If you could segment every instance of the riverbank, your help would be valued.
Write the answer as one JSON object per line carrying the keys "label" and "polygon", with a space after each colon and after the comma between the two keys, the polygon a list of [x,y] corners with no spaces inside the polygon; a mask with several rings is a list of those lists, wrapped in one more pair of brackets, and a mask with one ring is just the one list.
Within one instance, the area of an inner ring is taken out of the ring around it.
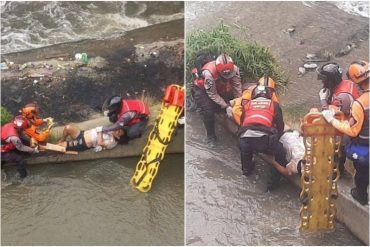
{"label": "riverbank", "polygon": [[[315,70],[308,70],[302,75],[299,70],[306,62],[308,54],[313,54],[318,58],[326,58],[330,55],[330,61],[335,61],[343,68],[344,76],[349,64],[353,61],[361,59],[368,60],[369,48],[369,18],[351,15],[336,7],[334,3],[326,2],[209,2],[203,3],[195,2],[187,2],[186,6],[188,14],[186,21],[186,32],[190,33],[198,28],[208,30],[215,27],[220,21],[234,28],[233,34],[242,39],[269,47],[284,71],[289,82],[286,90],[280,93],[283,110],[293,123],[306,113],[310,108],[319,105],[318,93],[322,86],[320,81],[317,81],[317,75]],[[326,62],[314,62],[319,66]]]}
{"label": "riverbank", "polygon": [[[85,40],[60,44],[16,53],[2,54],[2,62],[7,62],[10,68],[2,71],[2,105],[7,107],[13,114],[17,114],[20,107],[35,100],[40,106],[42,117],[53,116],[60,125],[71,121],[78,122],[94,118],[101,111],[101,107],[105,99],[113,95],[120,95],[126,98],[153,97],[155,101],[160,101],[166,86],[174,83],[183,84],[183,19],[132,30],[118,38],[103,40]],[[86,52],[90,58],[88,63],[84,64],[75,61],[75,53]]]}

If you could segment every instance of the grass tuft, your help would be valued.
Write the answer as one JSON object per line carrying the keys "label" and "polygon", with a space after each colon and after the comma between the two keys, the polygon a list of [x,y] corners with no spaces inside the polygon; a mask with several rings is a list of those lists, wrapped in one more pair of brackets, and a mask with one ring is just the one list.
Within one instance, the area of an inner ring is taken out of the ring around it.
{"label": "grass tuft", "polygon": [[1,106],[1,125],[8,123],[13,117],[13,115],[3,106]]}
{"label": "grass tuft", "polygon": [[[186,78],[188,83],[191,83],[191,71],[194,65],[197,54],[201,51],[208,53],[215,56],[223,52],[227,53],[233,58],[234,62],[240,69],[242,73],[242,80],[245,82],[258,79],[266,73],[277,82],[279,88],[282,89],[287,85],[287,80],[269,49],[256,43],[252,43],[247,41],[238,39],[232,36],[230,32],[231,27],[221,23],[211,31],[198,30],[189,35],[186,40]],[[245,32],[245,30],[239,27],[232,27],[241,32]]]}

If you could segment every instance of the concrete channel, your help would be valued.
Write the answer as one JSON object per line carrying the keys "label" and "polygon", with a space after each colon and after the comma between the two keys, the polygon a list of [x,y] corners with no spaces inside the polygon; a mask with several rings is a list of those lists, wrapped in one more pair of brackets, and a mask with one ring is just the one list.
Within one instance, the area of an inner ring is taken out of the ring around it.
{"label": "concrete channel", "polygon": [[[337,210],[336,219],[341,222],[358,238],[365,244],[368,246],[369,244],[369,209],[368,205],[363,206],[352,198],[350,194],[350,190],[353,186],[352,178],[344,177],[339,180],[338,191],[339,195],[335,203]],[[226,116],[220,116],[216,118],[217,122],[225,127],[229,131],[234,135],[236,135],[237,127],[235,123],[231,120],[226,118]],[[301,187],[300,183],[300,179],[297,175],[293,177],[288,177],[289,180],[294,184],[299,187]]]}

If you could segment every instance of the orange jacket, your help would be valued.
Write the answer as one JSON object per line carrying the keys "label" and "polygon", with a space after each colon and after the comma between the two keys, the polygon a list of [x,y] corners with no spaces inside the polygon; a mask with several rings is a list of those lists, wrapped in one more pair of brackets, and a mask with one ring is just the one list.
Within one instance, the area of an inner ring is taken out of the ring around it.
{"label": "orange jacket", "polygon": [[358,98],[358,99],[353,102],[351,109],[351,117],[349,121],[348,120],[342,121],[335,119],[332,121],[332,125],[341,132],[353,138],[357,137],[361,141],[360,143],[368,143],[369,139],[369,89]]}

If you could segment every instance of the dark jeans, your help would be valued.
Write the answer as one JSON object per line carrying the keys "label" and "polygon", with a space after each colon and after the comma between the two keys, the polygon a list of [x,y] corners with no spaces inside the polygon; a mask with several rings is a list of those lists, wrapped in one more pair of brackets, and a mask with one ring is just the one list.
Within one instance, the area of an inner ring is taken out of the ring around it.
{"label": "dark jeans", "polygon": [[23,178],[27,176],[26,166],[26,162],[23,157],[19,154],[15,152],[2,152],[1,155],[1,159],[2,163],[3,161],[11,163],[16,163],[18,174],[19,172],[20,178]]}
{"label": "dark jeans", "polygon": [[239,146],[241,153],[241,157],[242,169],[243,173],[249,173],[254,169],[254,165],[252,161],[254,152],[255,153],[263,153],[271,155],[275,153],[276,152],[275,150],[279,142],[277,138],[271,139],[269,135],[264,135],[266,136],[258,137],[251,137],[239,138]]}
{"label": "dark jeans", "polygon": [[144,119],[140,122],[130,126],[124,127],[125,131],[125,134],[129,140],[130,140],[141,137],[142,134],[148,122],[148,119]]}
{"label": "dark jeans", "polygon": [[[193,86],[192,90],[192,94],[196,104],[200,109],[200,113],[206,130],[207,137],[215,137],[215,121],[214,114],[217,112],[222,112],[222,111],[221,107],[208,97],[208,96],[205,90],[203,90],[196,86]],[[231,92],[223,97],[226,102],[227,102],[233,98]]]}
{"label": "dark jeans", "polygon": [[276,145],[275,152],[275,159],[278,163],[284,167],[289,163],[286,159],[286,151],[282,143],[278,141]]}
{"label": "dark jeans", "polygon": [[362,195],[367,195],[367,188],[369,184],[369,167],[368,165],[358,164],[355,160],[353,163],[356,170],[356,175],[355,173],[354,181],[359,193]]}

